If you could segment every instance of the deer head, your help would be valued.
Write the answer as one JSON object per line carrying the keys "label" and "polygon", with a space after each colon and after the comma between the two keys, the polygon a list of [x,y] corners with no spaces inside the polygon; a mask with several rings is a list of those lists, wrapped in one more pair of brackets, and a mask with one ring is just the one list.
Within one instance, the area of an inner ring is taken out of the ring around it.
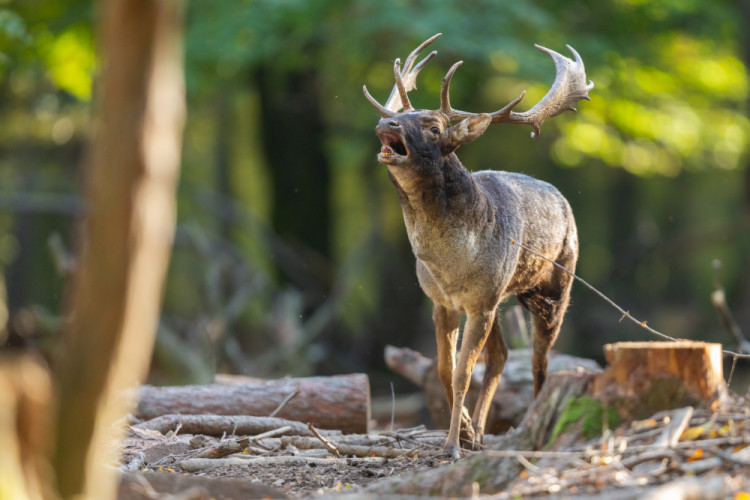
{"label": "deer head", "polygon": [[399,58],[394,61],[395,85],[385,106],[377,102],[363,85],[364,95],[382,116],[376,131],[383,145],[377,160],[393,167],[422,160],[435,161],[450,154],[459,146],[471,142],[483,134],[490,124],[499,123],[523,124],[533,126],[532,137],[537,137],[543,121],[567,110],[576,110],[574,104],[581,99],[589,99],[588,92],[594,86],[593,82],[586,83],[584,65],[578,53],[571,47],[567,46],[576,60],[572,60],[554,51],[538,45],[534,46],[551,57],[556,67],[556,78],[551,88],[542,100],[527,112],[516,112],[512,109],[524,98],[525,91],[503,108],[491,113],[472,113],[454,109],[450,104],[449,87],[454,73],[463,62],[459,61],[450,68],[442,82],[440,108],[436,110],[415,110],[408,99],[408,92],[416,88],[416,78],[420,70],[437,54],[435,50],[414,67],[414,64],[420,52],[442,34],[436,34],[416,48],[407,58],[403,70]]}

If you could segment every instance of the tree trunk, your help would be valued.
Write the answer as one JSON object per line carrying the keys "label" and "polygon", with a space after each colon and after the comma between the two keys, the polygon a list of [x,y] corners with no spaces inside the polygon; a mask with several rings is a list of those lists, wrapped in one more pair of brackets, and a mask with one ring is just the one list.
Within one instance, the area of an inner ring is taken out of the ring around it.
{"label": "tree trunk", "polygon": [[113,431],[115,422],[132,409],[133,400],[123,396],[123,390],[144,380],[150,362],[174,226],[176,185],[179,167],[184,109],[184,92],[181,40],[181,3],[175,0],[110,0],[103,3],[100,28],[102,72],[98,122],[87,173],[86,195],[90,210],[78,243],[78,263],[67,298],[70,318],[65,327],[56,374],[58,401],[56,446],[53,464],[61,497],[113,498],[116,486],[115,473],[105,465],[116,455],[123,428]]}
{"label": "tree trunk", "polygon": [[367,433],[370,417],[370,392],[368,376],[362,374],[325,377],[289,378],[260,381],[254,383],[164,387],[143,386],[140,391],[140,399],[135,417],[142,419],[151,419],[162,415],[179,413],[196,415],[202,414],[269,416],[285,398],[299,389],[299,394],[291,399],[276,416],[285,419],[308,423],[324,429],[338,429],[346,433]]}
{"label": "tree trunk", "polygon": [[318,75],[312,70],[283,71],[275,67],[263,67],[256,74],[261,101],[262,141],[265,155],[271,175],[273,191],[273,226],[277,233],[285,240],[298,244],[297,248],[305,257],[303,267],[294,271],[286,270],[286,279],[305,289],[313,289],[322,298],[330,278],[325,264],[321,263],[320,257],[326,258],[330,257],[330,168],[325,151],[326,144],[323,112],[319,105],[320,101]]}

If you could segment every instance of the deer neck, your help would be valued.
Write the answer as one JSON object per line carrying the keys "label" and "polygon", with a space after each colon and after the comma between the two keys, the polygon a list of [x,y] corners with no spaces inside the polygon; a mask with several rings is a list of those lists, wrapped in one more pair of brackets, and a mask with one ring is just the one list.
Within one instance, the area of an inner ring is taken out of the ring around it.
{"label": "deer neck", "polygon": [[445,248],[441,241],[452,237],[456,231],[484,232],[484,225],[494,224],[494,209],[485,192],[479,188],[469,172],[464,168],[455,154],[451,154],[439,164],[401,170],[389,169],[389,174],[398,191],[407,232],[415,254],[421,259],[429,259],[428,249],[438,246]]}

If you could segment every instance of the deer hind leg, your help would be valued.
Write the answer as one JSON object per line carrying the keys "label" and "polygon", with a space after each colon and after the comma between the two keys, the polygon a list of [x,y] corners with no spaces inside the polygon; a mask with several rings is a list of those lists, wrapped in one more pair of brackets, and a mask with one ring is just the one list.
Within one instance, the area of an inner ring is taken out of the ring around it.
{"label": "deer hind leg", "polygon": [[[534,379],[534,396],[539,393],[547,377],[548,354],[558,335],[569,301],[573,277],[555,266],[549,273],[546,279],[535,288],[523,294],[518,295],[519,301],[532,313],[533,321],[533,334],[532,367]],[[573,271],[575,264],[575,256],[565,259],[560,259],[560,264]]]}
{"label": "deer hind leg", "polygon": [[500,380],[505,363],[508,357],[508,350],[502,336],[499,314],[495,314],[491,329],[485,344],[486,367],[480,391],[473,414],[472,423],[475,433],[474,445],[476,450],[481,445],[489,409],[498,384]]}
{"label": "deer hind leg", "polygon": [[444,449],[454,458],[460,458],[459,435],[461,425],[464,399],[468,390],[473,369],[479,355],[483,348],[493,323],[495,314],[495,309],[488,312],[469,313],[464,330],[462,344],[458,359],[457,365],[453,373],[452,382],[453,396],[450,428]]}

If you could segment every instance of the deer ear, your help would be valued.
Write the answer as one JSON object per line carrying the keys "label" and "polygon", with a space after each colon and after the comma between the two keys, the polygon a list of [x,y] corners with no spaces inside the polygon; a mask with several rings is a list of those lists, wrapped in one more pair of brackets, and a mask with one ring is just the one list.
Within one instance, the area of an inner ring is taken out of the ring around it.
{"label": "deer ear", "polygon": [[483,113],[465,119],[447,129],[447,139],[443,147],[445,155],[452,152],[461,145],[467,144],[473,141],[483,134],[491,123],[491,118],[489,114]]}

